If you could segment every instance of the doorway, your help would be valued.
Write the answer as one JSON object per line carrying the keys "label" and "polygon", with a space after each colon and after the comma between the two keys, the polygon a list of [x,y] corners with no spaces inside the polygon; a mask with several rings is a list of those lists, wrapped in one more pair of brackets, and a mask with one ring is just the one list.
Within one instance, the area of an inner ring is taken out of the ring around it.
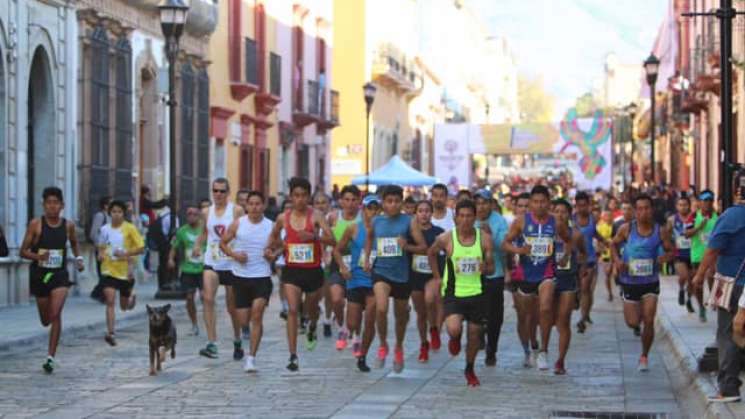
{"label": "doorway", "polygon": [[27,221],[42,213],[41,198],[40,194],[45,187],[54,184],[55,174],[55,150],[56,146],[55,129],[54,95],[50,64],[48,54],[42,47],[38,47],[34,53],[30,72],[27,108],[28,121],[27,134]]}

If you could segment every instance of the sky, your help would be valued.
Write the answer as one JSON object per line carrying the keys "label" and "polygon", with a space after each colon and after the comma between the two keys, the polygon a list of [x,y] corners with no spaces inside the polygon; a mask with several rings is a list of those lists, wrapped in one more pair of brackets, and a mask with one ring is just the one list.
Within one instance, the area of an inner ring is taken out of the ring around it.
{"label": "sky", "polygon": [[574,103],[575,98],[591,90],[593,81],[602,75],[605,56],[611,52],[616,53],[620,63],[642,63],[650,53],[660,25],[668,8],[669,0],[467,0],[471,7],[484,16],[485,22],[492,35],[506,37],[517,60],[520,73],[529,76],[542,76],[547,90],[555,96],[558,115]]}

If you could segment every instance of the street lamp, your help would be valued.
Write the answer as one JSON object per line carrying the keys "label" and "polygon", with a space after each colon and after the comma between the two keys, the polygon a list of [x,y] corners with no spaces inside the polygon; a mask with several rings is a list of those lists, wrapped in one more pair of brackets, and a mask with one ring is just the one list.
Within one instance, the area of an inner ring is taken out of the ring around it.
{"label": "street lamp", "polygon": [[[182,0],[164,0],[159,7],[161,26],[166,42],[165,48],[169,66],[169,93],[167,103],[169,107],[169,169],[170,189],[169,198],[170,214],[169,239],[175,235],[177,211],[176,190],[177,179],[176,170],[176,113],[175,86],[175,72],[176,60],[179,48],[179,39],[182,35],[189,8]],[[159,278],[157,298],[167,298],[169,293],[164,288],[164,278]],[[175,291],[175,287],[170,291]]]}
{"label": "street lamp", "polygon": [[[635,118],[638,108],[636,103],[632,102],[624,108],[626,114],[629,119],[629,128],[628,139],[631,145],[631,149],[629,166],[630,176],[630,183],[634,183],[634,168],[633,170],[634,162],[635,143],[634,136],[634,124]],[[624,182],[624,190],[626,186],[626,182]],[[624,147],[624,156],[625,154],[625,145]],[[625,173],[623,178],[626,178]]]}
{"label": "street lamp", "polygon": [[366,186],[366,192],[369,192],[369,162],[370,138],[369,125],[371,108],[374,101],[377,88],[374,84],[368,82],[363,86],[364,98],[366,105],[366,149],[365,156],[366,160],[365,164],[366,180],[365,184]]}
{"label": "street lamp", "polygon": [[651,54],[644,63],[644,67],[646,75],[646,79],[650,89],[651,110],[650,113],[650,137],[651,153],[650,157],[651,169],[651,182],[652,186],[656,182],[655,171],[655,114],[656,84],[660,62],[658,58],[653,54]]}

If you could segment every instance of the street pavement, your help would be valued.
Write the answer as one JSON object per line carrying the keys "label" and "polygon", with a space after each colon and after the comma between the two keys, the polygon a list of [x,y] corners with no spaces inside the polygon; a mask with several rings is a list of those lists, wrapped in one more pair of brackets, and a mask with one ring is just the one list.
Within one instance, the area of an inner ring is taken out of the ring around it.
{"label": "street pavement", "polygon": [[[664,357],[671,352],[663,343],[654,345],[650,358],[651,372],[639,373],[635,370],[640,348],[639,340],[624,326],[619,298],[608,304],[603,286],[598,288],[592,326],[585,335],[575,334],[567,361],[568,376],[522,368],[522,351],[515,332],[515,318],[508,292],[505,323],[496,367],[483,367],[483,352],[479,355],[476,371],[483,385],[475,390],[465,387],[463,354],[453,358],[447,354],[446,345],[425,364],[417,363],[418,342],[412,313],[406,344],[406,368],[400,375],[391,371],[391,356],[386,367],[364,374],[357,371],[350,349],[337,353],[333,339],[321,337],[315,352],[305,351],[303,335],[299,341],[300,371],[292,374],[285,369],[288,355],[283,321],[278,318],[279,303],[275,292],[265,318],[265,335],[257,358],[258,374],[245,374],[241,362],[233,361],[228,319],[223,306],[219,310],[220,358],[214,361],[197,356],[197,351],[205,343],[204,330],[198,338],[188,334],[190,327],[181,303],[175,303],[174,315],[179,333],[175,360],[168,359],[160,376],[148,377],[147,324],[144,316],[134,317],[118,333],[119,346],[112,348],[104,343],[103,306],[81,310],[80,298],[69,301],[64,321],[85,317],[91,325],[72,334],[64,334],[57,358],[60,365],[50,377],[40,370],[46,351],[46,341],[38,339],[12,344],[5,331],[9,319],[14,328],[38,325],[36,313],[23,306],[27,317],[10,314],[19,307],[0,311],[0,344],[7,342],[0,354],[0,417],[163,417],[364,418],[414,418],[571,417],[570,412],[624,412],[665,414],[670,418],[694,417],[677,395]],[[552,366],[555,359],[557,334],[553,333],[549,357]],[[139,310],[143,310],[145,294],[141,288]],[[378,344],[373,345],[369,359],[371,364]],[[550,415],[562,411],[567,415]]]}

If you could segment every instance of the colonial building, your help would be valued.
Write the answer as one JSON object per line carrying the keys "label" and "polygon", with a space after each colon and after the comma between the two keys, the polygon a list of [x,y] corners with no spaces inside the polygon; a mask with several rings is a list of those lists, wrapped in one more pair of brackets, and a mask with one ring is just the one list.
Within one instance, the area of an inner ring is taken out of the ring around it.
{"label": "colonial building", "polygon": [[76,102],[77,20],[72,2],[60,0],[5,0],[0,3],[0,224],[5,230],[11,251],[11,257],[0,259],[0,306],[28,301],[27,263],[18,259],[18,249],[29,219],[41,214],[41,193],[44,187],[54,185],[62,188],[66,198],[65,217],[75,219],[77,213],[76,162],[78,150],[76,146]]}

